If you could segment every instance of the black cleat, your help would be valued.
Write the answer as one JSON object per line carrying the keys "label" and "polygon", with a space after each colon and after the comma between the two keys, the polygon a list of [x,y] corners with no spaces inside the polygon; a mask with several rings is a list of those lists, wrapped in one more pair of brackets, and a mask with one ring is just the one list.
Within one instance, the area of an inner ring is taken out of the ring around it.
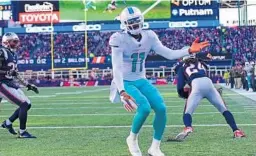
{"label": "black cleat", "polygon": [[17,135],[17,133],[14,129],[12,125],[13,124],[8,125],[7,126],[6,121],[4,121],[1,126],[1,127],[6,128],[9,132],[10,133],[14,135]]}
{"label": "black cleat", "polygon": [[24,139],[23,138],[25,139],[28,138],[36,138],[36,137],[32,135],[26,131],[22,133],[19,132],[19,134],[18,138]]}

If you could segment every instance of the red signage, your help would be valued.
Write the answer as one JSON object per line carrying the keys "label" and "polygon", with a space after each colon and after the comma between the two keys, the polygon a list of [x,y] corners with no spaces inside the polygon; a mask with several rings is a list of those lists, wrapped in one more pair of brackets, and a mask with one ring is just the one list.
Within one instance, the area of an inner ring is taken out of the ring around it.
{"label": "red signage", "polygon": [[60,15],[58,11],[54,11],[52,12],[33,12],[19,13],[19,20],[21,24],[32,24],[49,23],[58,23],[60,20]]}

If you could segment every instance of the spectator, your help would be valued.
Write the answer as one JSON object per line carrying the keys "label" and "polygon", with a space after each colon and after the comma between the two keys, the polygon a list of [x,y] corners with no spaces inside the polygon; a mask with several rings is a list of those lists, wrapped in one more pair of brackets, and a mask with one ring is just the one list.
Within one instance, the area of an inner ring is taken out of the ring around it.
{"label": "spectator", "polygon": [[229,76],[230,74],[230,79],[231,89],[235,88],[234,87],[235,81],[235,67],[232,67],[232,69],[230,69],[230,73]]}
{"label": "spectator", "polygon": [[243,71],[241,66],[239,64],[237,67],[236,65],[234,77],[235,81],[235,87],[236,89],[240,89],[242,85],[242,73]]}
{"label": "spectator", "polygon": [[230,74],[231,73],[227,70],[224,74],[224,78],[225,80],[226,86],[229,86]]}

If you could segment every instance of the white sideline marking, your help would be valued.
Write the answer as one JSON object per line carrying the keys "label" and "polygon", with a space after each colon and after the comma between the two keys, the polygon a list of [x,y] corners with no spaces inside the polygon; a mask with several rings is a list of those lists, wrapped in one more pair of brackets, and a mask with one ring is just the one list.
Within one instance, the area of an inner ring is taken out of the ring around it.
{"label": "white sideline marking", "polygon": [[[132,126],[128,125],[123,125],[125,126],[51,126],[43,127],[45,126],[39,127],[26,127],[29,129],[95,129],[100,128],[104,129],[115,128],[129,128]],[[193,127],[228,127],[228,125],[226,124],[200,124],[196,125],[193,125]],[[184,125],[166,125],[166,127],[171,128],[177,128],[184,127]],[[250,127],[252,126],[256,126],[256,124],[238,124],[238,126],[246,126]],[[143,128],[152,128],[152,125],[144,125]],[[3,128],[2,130],[4,130]]]}
{"label": "white sideline marking", "polygon": [[[256,101],[256,97],[254,96],[256,95],[255,92],[248,92],[242,89],[230,89],[229,86],[225,86],[224,84],[220,84],[221,86],[229,90],[234,92],[243,97],[245,97],[254,101]],[[256,105],[256,102],[255,103]]]}
{"label": "white sideline marking", "polygon": [[[43,115],[27,115],[30,117],[68,117],[85,116],[134,116],[134,113],[108,113],[110,114],[104,113],[106,114],[59,114]],[[221,114],[218,112],[204,112],[202,113],[195,113],[192,115],[202,115],[217,114]],[[250,113],[252,112],[231,112],[234,114],[245,114]],[[167,113],[167,115],[181,115],[184,113],[180,112],[182,113]],[[0,116],[0,117],[4,118],[6,117],[10,117],[6,115],[4,115]],[[152,112],[150,115],[154,115]]]}

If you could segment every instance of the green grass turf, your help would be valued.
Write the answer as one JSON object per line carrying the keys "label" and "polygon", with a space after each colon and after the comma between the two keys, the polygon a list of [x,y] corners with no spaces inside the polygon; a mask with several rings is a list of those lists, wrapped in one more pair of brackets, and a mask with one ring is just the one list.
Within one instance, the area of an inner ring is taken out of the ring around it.
{"label": "green grass turf", "polygon": [[[111,104],[108,100],[108,87],[89,87],[85,88],[40,88],[40,95],[36,95],[30,92],[25,93],[30,96],[33,106],[29,113],[28,126],[29,131],[39,138],[32,140],[20,140],[11,135],[4,129],[0,129],[0,156],[46,156],[125,156],[129,155],[126,145],[125,140],[129,132],[133,114],[127,112],[118,104]],[[168,156],[181,156],[185,155],[202,156],[208,155],[213,156],[217,155],[222,156],[248,156],[254,156],[256,153],[256,125],[243,125],[241,127],[249,137],[242,139],[233,139],[231,130],[226,126],[216,126],[213,124],[226,124],[223,118],[209,102],[203,100],[193,116],[193,123],[198,126],[194,126],[194,133],[184,142],[166,142],[169,135],[173,137],[182,130],[182,113],[184,104],[184,100],[177,97],[174,86],[163,86],[158,87],[166,102],[168,117],[168,123],[164,136],[164,140],[161,147],[163,152]],[[233,112],[238,124],[256,124],[256,105],[255,101],[250,100],[231,91],[225,89],[223,96],[230,110]],[[139,140],[141,149],[145,155],[147,150],[151,143],[153,131],[151,127],[154,113],[152,112],[146,122],[147,126],[142,129]],[[14,106],[4,101],[0,107],[0,122],[8,116],[15,110]],[[127,126],[125,127],[107,127],[105,126]],[[18,127],[18,122],[15,122],[13,126]],[[211,125],[211,127],[202,126],[205,124]],[[210,114],[203,114],[208,112]]]}
{"label": "green grass turf", "polygon": [[[118,16],[125,7],[130,6],[135,6],[139,8],[142,12],[152,5],[156,1],[154,0],[137,1],[131,0],[126,0],[126,4],[123,3],[123,0],[118,0],[117,3],[117,9],[115,10],[111,13],[107,12],[103,13],[103,12],[108,5],[111,1],[112,0],[104,0],[106,1],[102,1],[94,3],[95,7],[96,5],[96,10],[91,9],[91,7],[86,13],[88,22],[89,21],[93,21],[110,20],[114,20],[116,16]],[[60,12],[61,20],[80,20],[84,21],[85,19],[84,5],[83,5],[82,1],[60,1]],[[169,19],[170,17],[170,1],[165,1],[161,2],[154,8],[145,15],[145,19],[153,19],[164,18]]]}

